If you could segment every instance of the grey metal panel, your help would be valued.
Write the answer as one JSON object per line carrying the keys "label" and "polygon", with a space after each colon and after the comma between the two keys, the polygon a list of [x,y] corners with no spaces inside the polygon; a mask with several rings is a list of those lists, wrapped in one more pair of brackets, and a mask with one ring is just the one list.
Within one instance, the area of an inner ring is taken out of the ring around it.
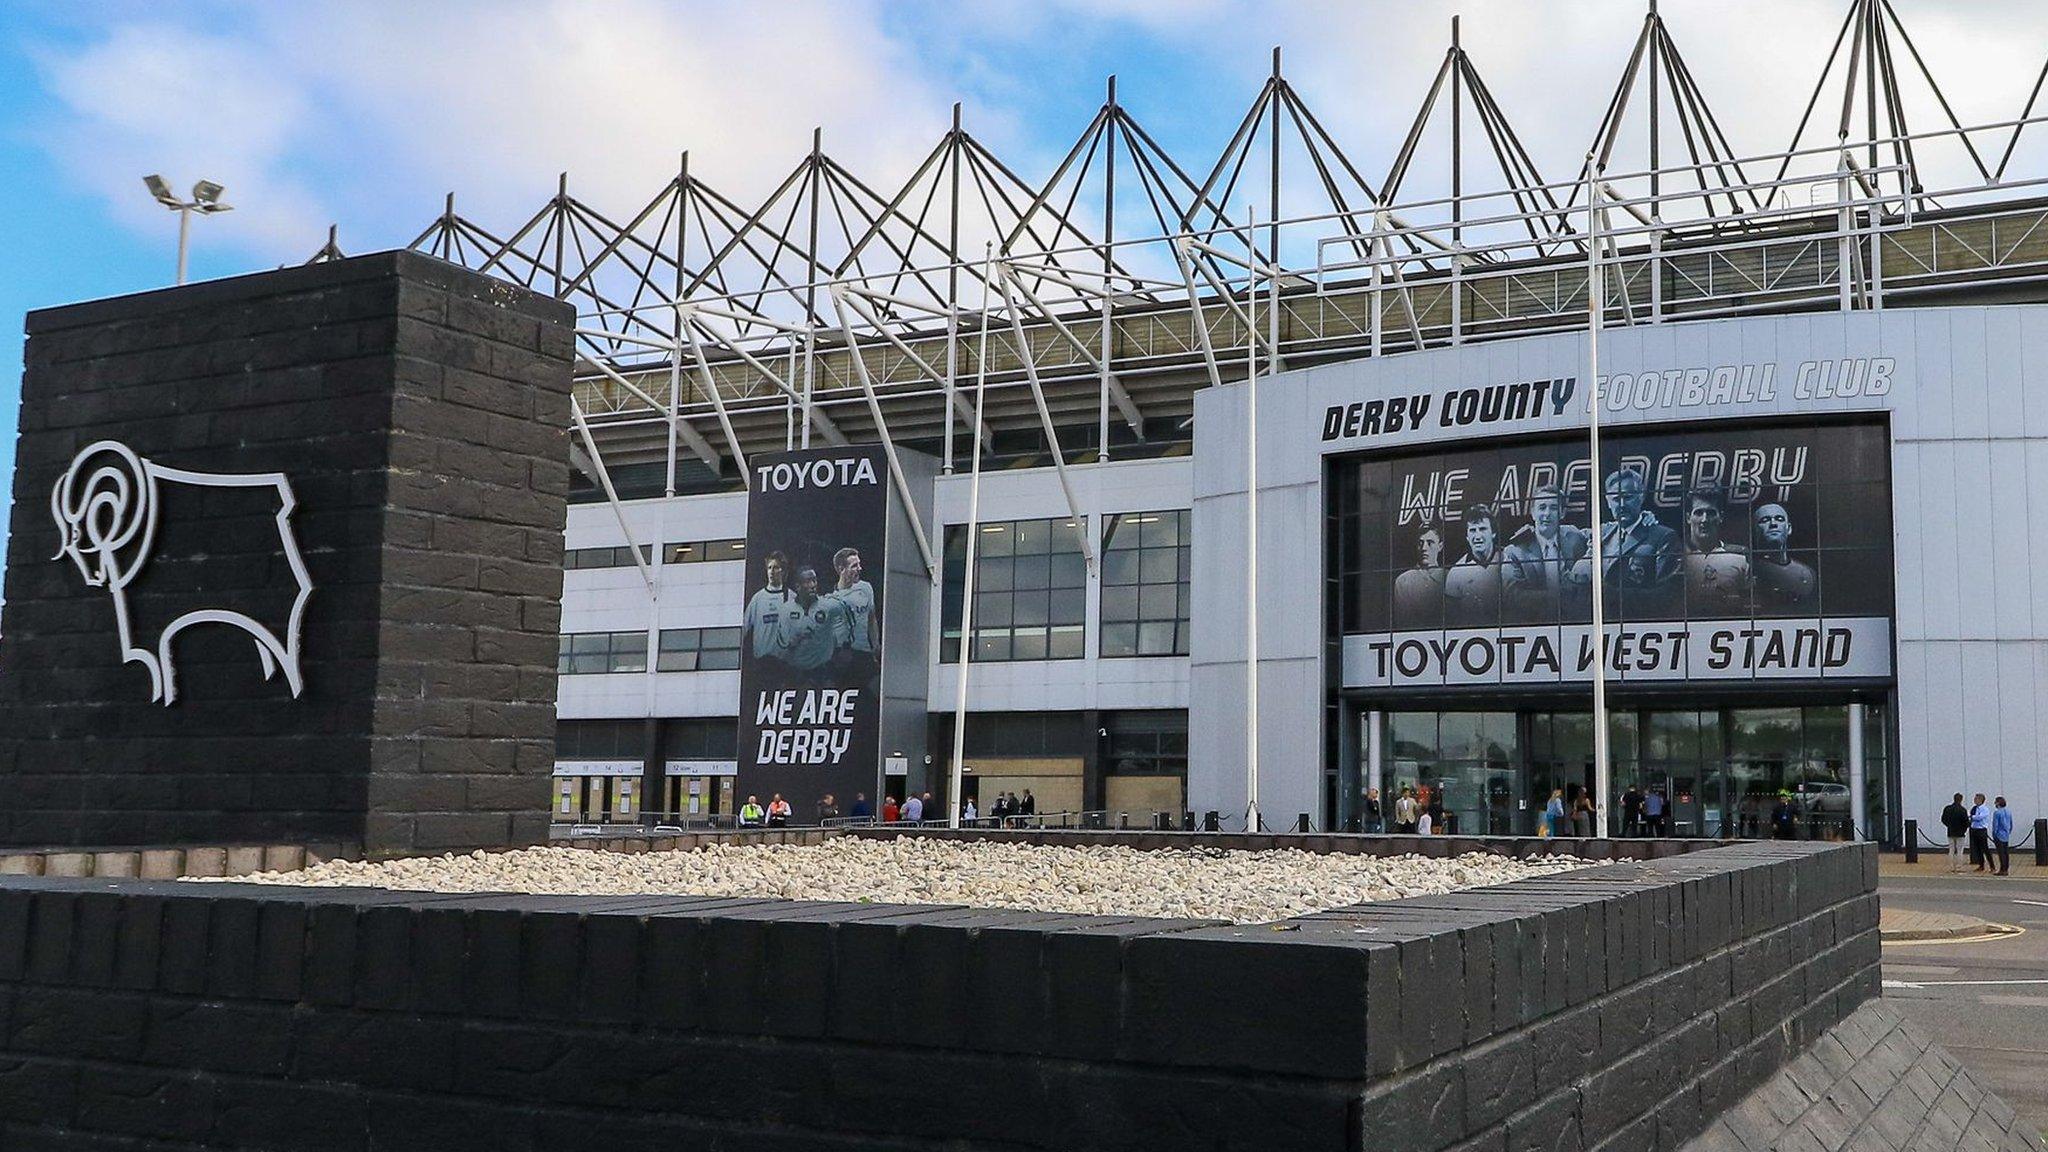
{"label": "grey metal panel", "polygon": [[1946,440],[1953,436],[1954,416],[1950,393],[1952,375],[1949,318],[1940,310],[1914,310],[1912,318],[1916,370],[1915,388],[1911,401],[1900,406],[1907,416],[1901,436],[1911,439]]}
{"label": "grey metal panel", "polygon": [[915,515],[935,550],[942,548],[934,511],[934,484],[940,461],[917,451],[899,451],[899,460],[915,507],[906,508],[892,488],[888,501],[887,570],[882,621],[884,675],[879,743],[882,757],[906,756],[915,775],[922,771],[928,736],[927,709],[928,680],[931,661],[929,621],[932,613],[932,584],[914,536],[910,518]]}
{"label": "grey metal panel", "polygon": [[[2013,481],[2021,484],[2027,495],[2024,520],[2017,522],[2029,528],[2035,528],[2048,513],[2048,440],[2030,438],[2023,446],[2023,473]],[[2037,629],[2048,627],[2048,571],[2042,571],[2037,564],[2029,563],[2024,574],[2029,581],[2032,617]],[[2039,548],[2029,548],[2030,554],[2038,553]],[[2029,633],[2038,637],[2041,631],[2037,630]]]}
{"label": "grey metal panel", "polygon": [[1192,810],[1242,813],[1247,802],[1244,784],[1245,730],[1241,720],[1244,712],[1245,690],[1244,666],[1241,660],[1234,663],[1193,664],[1190,675],[1190,756],[1187,800]]}
{"label": "grey metal panel", "polygon": [[1960,644],[1952,641],[1931,641],[1923,644],[1926,678],[1913,717],[1926,734],[1926,757],[1919,762],[1931,785],[1942,796],[1958,790],[1968,793],[1969,768],[1977,762],[1965,718]]}
{"label": "grey metal panel", "polygon": [[2023,308],[2010,310],[2018,315],[2020,338],[2014,350],[2014,356],[2021,374],[2019,389],[2024,417],[2024,434],[2030,438],[2048,437],[2048,395],[2028,394],[2027,380],[2038,382],[2048,378],[2048,309]]}
{"label": "grey metal panel", "polygon": [[1992,512],[1994,496],[1989,442],[1959,441],[1953,445],[1952,471],[1954,514],[1949,528],[1953,531],[1954,554],[1947,558],[1955,573],[1953,592],[1957,613],[1955,636],[1965,639],[1992,639],[2002,627],[2010,628],[2014,622],[2000,618],[1995,590],[2000,575],[1990,561],[1993,543],[1999,534]]}
{"label": "grey metal panel", "polygon": [[1955,520],[1957,501],[1956,444],[1943,441],[1918,445],[1921,465],[1918,492],[1920,507],[1917,520],[1922,541],[1922,623],[1927,637],[1946,638],[1959,636],[1960,618],[1957,526]]}
{"label": "grey metal panel", "polygon": [[1961,738],[1945,746],[1960,751],[1960,759],[1953,755],[1934,761],[1935,772],[1950,771],[1967,785],[1959,785],[1965,792],[1984,791],[1988,794],[1995,790],[2002,768],[2002,750],[1998,680],[1999,668],[1995,643],[1963,642],[1943,646],[1954,651],[1955,690]]}
{"label": "grey metal panel", "polygon": [[1985,359],[1985,385],[1989,435],[2004,438],[2026,436],[2022,314],[2011,311],[1999,310],[1987,313],[1984,319]]}
{"label": "grey metal panel", "polygon": [[1986,360],[1988,355],[1986,318],[1983,309],[1961,309],[1949,313],[1949,397],[1954,417],[1949,433],[1957,439],[1980,438],[1993,434],[1989,401],[1986,394],[1987,376]]}
{"label": "grey metal panel", "polygon": [[1922,514],[1921,445],[1914,443],[1894,440],[1891,453],[1894,530],[1895,630],[1902,641],[1923,639],[1927,635],[1925,626],[1923,538],[1917,530],[1903,530],[1904,525],[1917,525]]}
{"label": "grey metal panel", "polygon": [[[1993,793],[2006,795],[2010,804],[2015,793],[2034,790],[2041,774],[2040,748],[2037,744],[2034,717],[2039,698],[2035,690],[2033,650],[2040,646],[2024,641],[1995,643],[1996,705],[2000,729],[1999,756],[1994,768]],[[2039,813],[2039,808],[2030,806],[2028,812]]]}
{"label": "grey metal panel", "polygon": [[1193,502],[1191,618],[1194,623],[1190,659],[1195,668],[1210,664],[1244,661],[1245,600],[1244,542],[1246,538],[1245,503],[1241,493],[1234,496],[1198,496]]}
{"label": "grey metal panel", "polygon": [[2037,636],[2032,598],[2035,543],[2020,526],[2031,524],[2025,442],[2016,440],[1993,440],[1984,445],[1987,499],[1979,501],[1988,524],[1983,537],[1974,537],[1966,527],[1962,539],[1982,541],[1973,551],[1978,554],[1977,560],[1966,559],[1963,566],[1974,577],[1990,580],[1990,596],[1978,597],[1990,603],[1992,615],[1987,635],[2009,638]]}

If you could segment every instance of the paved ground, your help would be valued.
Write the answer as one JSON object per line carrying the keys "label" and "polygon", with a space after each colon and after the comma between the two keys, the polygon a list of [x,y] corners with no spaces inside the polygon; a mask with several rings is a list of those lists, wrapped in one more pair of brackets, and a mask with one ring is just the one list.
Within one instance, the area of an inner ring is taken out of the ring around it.
{"label": "paved ground", "polygon": [[1883,955],[1886,1003],[1922,1027],[2017,1109],[2038,1130],[2048,1133],[2048,873],[2030,868],[2023,879],[2016,859],[2013,877],[1996,879],[1975,875],[1949,876],[1943,866],[1906,870],[1888,858],[1879,882],[1883,910],[1897,923],[1902,912],[1974,917],[2027,929],[2024,933],[2002,939],[1887,943]]}

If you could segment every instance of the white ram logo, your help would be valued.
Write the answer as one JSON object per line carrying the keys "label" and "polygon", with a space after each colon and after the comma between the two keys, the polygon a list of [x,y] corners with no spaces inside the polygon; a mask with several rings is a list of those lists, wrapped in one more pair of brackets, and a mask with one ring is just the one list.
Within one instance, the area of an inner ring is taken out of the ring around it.
{"label": "white ram logo", "polygon": [[[229,624],[252,636],[266,681],[281,668],[294,699],[304,690],[299,653],[300,623],[313,587],[288,521],[296,503],[288,478],[282,473],[226,474],[195,472],[161,466],[114,440],[101,440],[81,450],[52,490],[51,511],[62,541],[57,556],[71,558],[89,586],[107,588],[113,600],[123,661],[142,663],[152,678],[152,699],[169,706],[178,695],[171,648],[176,635],[185,628],[204,623]],[[159,481],[218,488],[274,488],[280,500],[274,517],[280,544],[297,583],[285,640],[246,614],[223,609],[195,610],[178,617],[162,629],[154,651],[135,645],[126,590],[148,562],[157,531],[160,511]]]}

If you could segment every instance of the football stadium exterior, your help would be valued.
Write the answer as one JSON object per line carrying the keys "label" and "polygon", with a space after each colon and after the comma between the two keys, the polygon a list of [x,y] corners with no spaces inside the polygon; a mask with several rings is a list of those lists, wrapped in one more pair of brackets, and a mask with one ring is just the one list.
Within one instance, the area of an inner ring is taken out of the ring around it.
{"label": "football stadium exterior", "polygon": [[[1608,717],[1607,832],[1897,838],[1958,790],[2005,795],[2024,818],[2042,810],[2048,731],[2034,705],[2048,677],[2048,586],[2031,578],[2032,533],[2048,502],[2048,211],[2025,167],[2035,110],[1983,127],[1908,125],[1935,79],[1892,68],[1910,40],[1889,6],[1856,2],[1786,151],[1740,160],[1653,8],[1576,177],[1546,182],[1457,37],[1383,181],[1366,181],[1278,66],[1205,179],[1165,155],[1111,89],[1099,113],[1044,185],[1026,184],[956,123],[894,195],[862,183],[829,157],[821,138],[759,209],[743,210],[688,169],[623,225],[561,192],[504,239],[449,209],[413,246],[574,300],[581,319],[553,819],[564,826],[722,821],[778,792],[804,821],[923,794],[1146,822],[1216,811],[1224,826],[1365,828],[1405,790],[1427,795],[1459,832],[1534,833],[1551,801],[1596,794],[1595,671]],[[1416,157],[1441,153],[1449,195],[1417,190]],[[1276,221],[1237,207],[1246,200],[1308,207]]]}

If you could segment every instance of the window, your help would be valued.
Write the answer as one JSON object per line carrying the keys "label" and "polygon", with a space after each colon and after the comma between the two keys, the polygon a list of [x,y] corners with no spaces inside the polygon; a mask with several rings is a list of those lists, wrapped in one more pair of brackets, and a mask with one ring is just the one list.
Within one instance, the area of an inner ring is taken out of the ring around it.
{"label": "window", "polygon": [[1118,514],[1105,518],[1100,621],[1100,655],[1106,657],[1187,655],[1190,650],[1190,512],[1183,510]]}
{"label": "window", "polygon": [[[635,566],[632,546],[575,549],[567,550],[564,555],[564,570],[615,568]],[[643,561],[651,564],[653,559],[652,545],[640,545]]]}
{"label": "window", "polygon": [[714,628],[665,629],[660,632],[657,672],[677,672],[738,669],[741,627]]}
{"label": "window", "polygon": [[[988,523],[977,525],[973,660],[977,662],[1049,659],[1078,659],[1084,655],[1086,567],[1072,518]],[[964,525],[947,526],[942,604],[942,662],[953,662],[959,659],[959,627],[966,571],[967,533]]]}
{"label": "window", "polygon": [[1103,720],[1108,735],[1105,750],[1106,772],[1119,775],[1168,775],[1185,776],[1188,762],[1187,712],[1182,711],[1106,713]]}
{"label": "window", "polygon": [[556,755],[557,761],[598,760],[642,760],[646,753],[646,725],[644,720],[561,720],[557,724]]}
{"label": "window", "polygon": [[664,564],[674,564],[743,560],[745,556],[745,541],[737,537],[697,542],[671,543],[664,545]]}
{"label": "window", "polygon": [[558,654],[558,675],[643,672],[647,669],[647,637],[645,632],[606,632],[562,635],[559,639]]}

